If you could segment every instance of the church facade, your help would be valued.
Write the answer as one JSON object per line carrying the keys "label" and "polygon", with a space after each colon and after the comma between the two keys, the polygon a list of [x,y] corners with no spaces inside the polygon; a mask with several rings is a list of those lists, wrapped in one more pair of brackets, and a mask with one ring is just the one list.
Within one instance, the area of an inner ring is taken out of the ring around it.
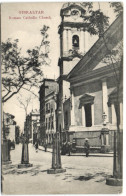
{"label": "church facade", "polygon": [[[107,30],[104,34],[104,40],[102,36],[98,40],[77,64],[71,71],[67,76],[67,80],[70,82],[71,100],[71,124],[69,127],[69,139],[72,140],[73,138],[76,140],[76,144],[79,146],[83,145],[85,138],[88,138],[92,147],[97,147],[106,146],[107,150],[113,149],[114,137],[114,131],[117,130],[117,124],[116,109],[113,101],[110,105],[110,98],[114,93],[117,89],[117,80],[119,80],[121,72],[122,62],[120,59],[121,54],[113,57],[110,53],[118,50],[121,52],[122,45],[123,31],[122,16],[119,16]],[[122,110],[123,106],[122,93],[121,91],[119,96],[120,108],[120,118],[120,130],[122,130]]]}
{"label": "church facade", "polygon": [[[75,141],[77,146],[83,146],[86,137],[88,138],[92,147],[96,148],[101,149],[101,146],[105,146],[107,150],[113,150],[114,140],[114,132],[117,128],[116,113],[114,104],[109,104],[109,99],[117,87],[116,81],[120,74],[119,66],[119,62],[111,62],[111,58],[109,55],[109,62],[107,62],[108,58],[108,53],[113,50],[116,51],[120,47],[122,47],[122,40],[123,36],[122,25],[122,16],[119,16],[107,30],[104,34],[104,40],[101,36],[94,45],[87,52],[85,47],[86,41],[86,25],[83,21],[83,17],[85,13],[85,11],[81,6],[74,4],[64,7],[66,8],[61,9],[61,15],[62,21],[59,29],[61,48],[60,46],[61,53],[59,61],[60,75],[58,79],[59,87],[59,103],[62,112],[58,119],[59,129],[62,136],[62,141]],[[120,127],[122,127],[122,96],[120,99]]]}
{"label": "church facade", "polygon": [[[75,3],[65,3],[60,12],[61,22],[58,32],[60,36],[60,56],[58,64],[59,68],[59,77],[56,81],[45,81],[44,85],[41,86],[39,94],[40,94],[40,121],[41,137],[44,143],[46,137],[47,143],[52,141],[50,135],[53,139],[54,134],[48,130],[47,124],[50,124],[45,108],[49,100],[54,99],[54,94],[57,94],[57,99],[54,110],[55,115],[55,119],[57,119],[57,123],[55,127],[60,134],[60,139],[61,143],[66,142],[74,142],[79,149],[84,145],[85,138],[89,138],[91,147],[101,152],[101,148],[103,151],[113,150],[114,140],[114,133],[117,128],[117,116],[115,104],[117,99],[117,82],[120,77],[120,68],[122,64],[117,54],[112,61],[112,52],[116,53],[122,47],[123,31],[123,19],[121,15],[117,18],[99,39],[95,42],[93,46],[88,50],[90,40],[90,36],[88,32],[86,32],[86,27],[87,23],[84,22],[85,11],[81,4]],[[122,132],[122,107],[123,109],[122,90],[118,99],[120,103],[119,122],[120,129]],[[58,91],[56,90],[58,85]]]}

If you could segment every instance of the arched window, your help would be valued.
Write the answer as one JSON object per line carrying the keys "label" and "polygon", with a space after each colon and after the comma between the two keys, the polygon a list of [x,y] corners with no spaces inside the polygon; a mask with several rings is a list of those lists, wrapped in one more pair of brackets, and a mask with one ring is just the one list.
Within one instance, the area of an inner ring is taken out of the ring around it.
{"label": "arched window", "polygon": [[78,48],[79,46],[79,36],[78,35],[74,35],[72,38],[72,42],[73,46],[74,47]]}

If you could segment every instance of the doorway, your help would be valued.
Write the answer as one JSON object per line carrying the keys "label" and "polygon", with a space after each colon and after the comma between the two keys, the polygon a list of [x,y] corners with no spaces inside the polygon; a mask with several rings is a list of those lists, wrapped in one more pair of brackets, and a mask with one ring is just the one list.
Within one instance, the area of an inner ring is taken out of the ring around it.
{"label": "doorway", "polygon": [[91,127],[92,125],[92,119],[91,108],[91,104],[89,103],[90,104],[85,104],[85,117],[86,123],[86,127]]}

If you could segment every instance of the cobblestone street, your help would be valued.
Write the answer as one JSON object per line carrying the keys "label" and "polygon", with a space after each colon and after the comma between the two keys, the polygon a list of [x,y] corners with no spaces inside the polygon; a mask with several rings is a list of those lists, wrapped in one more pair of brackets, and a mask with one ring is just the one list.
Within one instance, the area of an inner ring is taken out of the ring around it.
{"label": "cobblestone street", "polygon": [[49,152],[45,152],[40,150],[36,153],[33,145],[29,143],[29,151],[30,163],[33,163],[33,167],[25,169],[18,169],[17,166],[20,162],[21,158],[21,148],[22,148],[21,144],[16,146],[16,149],[11,151],[11,156],[12,164],[3,166],[3,175],[4,179],[3,184],[3,192],[6,194],[53,194],[61,193],[64,194],[108,194],[106,193],[112,194],[116,194],[121,192],[121,187],[114,187],[106,185],[106,181],[105,180],[108,175],[112,175],[112,171],[113,159],[112,157],[95,157],[75,156],[62,156],[62,167],[66,169],[66,173],[56,174],[47,174],[47,169],[51,168],[52,154]]}

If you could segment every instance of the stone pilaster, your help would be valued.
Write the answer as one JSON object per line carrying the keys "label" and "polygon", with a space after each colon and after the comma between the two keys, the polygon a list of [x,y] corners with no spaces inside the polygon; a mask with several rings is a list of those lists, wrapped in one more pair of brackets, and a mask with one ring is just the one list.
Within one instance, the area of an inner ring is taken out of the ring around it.
{"label": "stone pilaster", "polygon": [[115,108],[114,104],[111,105],[112,115],[112,124],[115,125],[116,125],[116,121],[117,123],[116,119],[116,115]]}
{"label": "stone pilaster", "polygon": [[74,107],[74,95],[72,90],[71,95],[71,125],[75,125],[75,120]]}
{"label": "stone pilaster", "polygon": [[84,46],[85,46],[84,39],[84,32],[82,28],[80,31],[80,38],[79,42],[80,46],[80,52],[84,53],[84,49],[85,51]]}
{"label": "stone pilaster", "polygon": [[91,109],[92,121],[92,126],[94,126],[94,104],[91,105]]}
{"label": "stone pilaster", "polygon": [[72,36],[71,31],[72,30],[68,29],[68,51],[72,49]]}
{"label": "stone pilaster", "polygon": [[81,109],[82,111],[82,126],[86,127],[85,126],[85,109],[83,105]]}
{"label": "stone pilaster", "polygon": [[65,55],[67,51],[67,31],[68,30],[64,29],[63,34],[63,54]]}
{"label": "stone pilaster", "polygon": [[107,115],[106,120],[107,123],[108,121],[108,108],[107,101],[108,103],[108,98],[107,85],[106,78],[102,79],[102,93],[103,107],[103,113],[105,113]]}
{"label": "stone pilaster", "polygon": [[123,127],[123,103],[120,103],[120,128],[122,131]]}

